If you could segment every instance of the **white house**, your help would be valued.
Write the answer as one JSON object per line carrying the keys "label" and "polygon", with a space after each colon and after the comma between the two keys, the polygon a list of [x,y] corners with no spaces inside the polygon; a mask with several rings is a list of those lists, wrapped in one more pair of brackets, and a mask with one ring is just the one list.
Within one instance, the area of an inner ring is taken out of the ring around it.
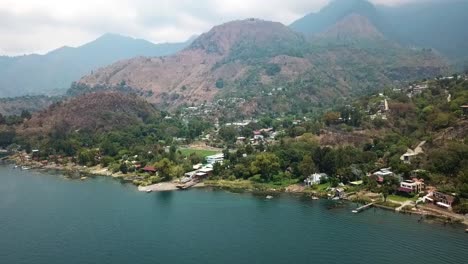
{"label": "white house", "polygon": [[390,168],[383,168],[373,174],[376,176],[380,176],[382,177],[389,176],[393,176],[394,174],[391,170],[390,172]]}
{"label": "white house", "polygon": [[327,175],[324,173],[314,173],[305,179],[304,182],[306,186],[311,186],[316,184],[320,184],[321,180],[327,178]]}
{"label": "white house", "polygon": [[424,189],[424,182],[425,181],[414,178],[416,179],[402,181],[398,190],[402,192],[411,193],[419,193],[423,191]]}
{"label": "white house", "polygon": [[219,153],[214,155],[208,156],[207,155],[206,160],[208,164],[222,163],[224,159],[224,155],[223,153]]}

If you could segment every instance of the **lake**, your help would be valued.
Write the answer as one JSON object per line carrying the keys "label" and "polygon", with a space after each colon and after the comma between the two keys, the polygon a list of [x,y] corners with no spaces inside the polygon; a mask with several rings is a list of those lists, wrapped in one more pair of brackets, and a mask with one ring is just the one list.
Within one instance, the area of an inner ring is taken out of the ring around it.
{"label": "lake", "polygon": [[399,214],[388,211],[371,209],[359,214],[351,214],[352,204],[329,210],[330,201],[315,201],[285,195],[269,200],[249,194],[240,194],[204,189],[173,192],[151,193],[140,193],[131,185],[125,185],[113,179],[101,177],[84,181],[66,179],[59,174],[14,169],[10,166],[0,166],[0,263],[16,264],[129,263],[361,263],[425,263],[464,263],[468,258],[468,236],[460,227],[446,226],[436,223],[418,223],[419,217]]}

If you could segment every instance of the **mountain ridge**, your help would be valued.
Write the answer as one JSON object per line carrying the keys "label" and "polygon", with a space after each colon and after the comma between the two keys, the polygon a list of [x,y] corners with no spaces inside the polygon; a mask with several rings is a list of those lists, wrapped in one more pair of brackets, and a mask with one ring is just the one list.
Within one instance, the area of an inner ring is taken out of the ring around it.
{"label": "mountain ridge", "polygon": [[[376,40],[372,39],[364,45],[352,43],[319,43],[311,42],[291,29],[280,23],[255,19],[248,19],[226,23],[215,27],[195,40],[190,46],[174,55],[162,58],[141,57],[120,61],[84,77],[77,82],[72,90],[91,91],[98,89],[129,89],[145,97],[149,101],[166,108],[174,108],[182,104],[201,103],[212,100],[217,96],[231,96],[236,95],[253,97],[257,96],[260,89],[271,89],[275,87],[288,86],[295,90],[302,90],[304,97],[314,101],[327,100],[338,95],[348,95],[353,91],[361,90],[363,86],[387,85],[394,81],[400,81],[439,73],[444,66],[440,59],[430,51],[414,51],[390,44],[385,44],[380,38]],[[365,74],[372,76],[373,80],[362,79]],[[371,30],[376,36],[378,31]],[[295,84],[299,80],[303,84]]]}
{"label": "mountain ridge", "polygon": [[396,6],[374,5],[366,0],[334,0],[328,5],[315,13],[310,13],[290,24],[290,27],[296,31],[304,34],[309,37],[315,37],[348,15],[355,13],[367,18],[386,38],[405,46],[427,48],[432,48],[437,50],[455,62],[461,58],[468,58],[468,34],[462,34],[467,30],[463,27],[468,23],[468,17],[465,13],[468,8],[468,1],[460,0],[436,1],[424,1],[412,3],[401,4]]}
{"label": "mountain ridge", "polygon": [[[154,44],[148,41],[140,39],[136,39],[115,34],[106,34],[90,42],[77,47],[69,47],[65,46],[51,51],[43,55],[33,54],[14,57],[0,57],[0,97],[7,97],[40,94],[58,94],[63,93],[69,88],[71,83],[86,74],[98,68],[120,60],[140,55],[157,56],[165,56],[176,52],[188,46],[191,42]],[[28,73],[28,78],[24,78],[24,73]]]}

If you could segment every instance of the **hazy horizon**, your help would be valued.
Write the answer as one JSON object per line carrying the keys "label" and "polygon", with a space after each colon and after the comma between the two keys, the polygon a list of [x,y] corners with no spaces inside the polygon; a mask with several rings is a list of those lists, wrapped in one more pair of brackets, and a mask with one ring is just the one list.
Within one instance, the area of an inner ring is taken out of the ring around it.
{"label": "hazy horizon", "polygon": [[[76,47],[92,41],[107,33],[111,33],[146,40],[154,43],[177,42],[183,42],[193,36],[207,31],[215,25],[233,20],[253,17],[268,20],[280,22],[287,25],[299,18],[307,14],[318,11],[331,0],[316,0],[312,1],[298,0],[286,2],[279,0],[237,0],[219,1],[205,0],[194,3],[184,0],[154,2],[146,0],[139,0],[135,1],[123,0],[113,1],[109,0],[99,1],[83,0],[78,2],[51,0],[38,1],[28,0],[3,0],[0,4],[0,32],[2,39],[0,46],[0,56],[14,56],[32,54],[44,54],[64,46]],[[426,1],[424,0],[370,0],[375,4],[395,6],[396,5]]]}

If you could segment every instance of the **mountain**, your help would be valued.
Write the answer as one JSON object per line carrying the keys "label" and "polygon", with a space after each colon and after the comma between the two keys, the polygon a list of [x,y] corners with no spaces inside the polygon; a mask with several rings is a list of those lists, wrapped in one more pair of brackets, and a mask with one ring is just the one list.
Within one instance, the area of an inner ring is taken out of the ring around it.
{"label": "mountain", "polygon": [[333,26],[329,27],[322,32],[316,35],[320,39],[325,39],[339,41],[354,40],[356,39],[361,40],[365,39],[378,40],[385,38],[383,34],[378,30],[368,18],[362,15],[355,13],[353,13],[344,17],[335,24]]}
{"label": "mountain", "polygon": [[314,35],[325,32],[328,29],[333,26],[341,20],[353,14],[366,18],[370,21],[371,24],[378,25],[380,24],[380,20],[377,9],[370,2],[363,0],[335,0],[328,5],[321,9],[319,13],[312,13],[292,23],[290,26],[293,30],[300,32],[306,35]]}
{"label": "mountain", "polygon": [[172,54],[182,49],[190,44],[190,41],[182,43],[172,43],[156,44],[143,40],[112,34],[106,34],[91,42],[76,48],[68,47],[63,47],[50,52],[44,55],[28,55],[16,57],[0,57],[0,97],[9,97],[36,94],[59,94],[65,92],[72,82],[95,69],[123,59],[131,58],[137,56],[163,56]]}
{"label": "mountain", "polygon": [[389,30],[389,34],[395,39],[404,44],[413,45],[421,47],[430,47],[435,49],[452,59],[458,59],[461,57],[468,60],[468,32],[466,28],[468,24],[468,17],[466,13],[468,9],[468,1],[464,0],[445,0],[443,1],[433,1],[402,5],[394,7],[378,7],[380,13],[385,19]]}
{"label": "mountain", "polygon": [[[173,108],[182,104],[202,103],[218,97],[237,96],[251,98],[258,97],[262,92],[278,87],[285,87],[291,94],[288,98],[302,100],[306,103],[330,100],[338,96],[345,96],[392,84],[396,81],[403,81],[426,77],[441,73],[445,67],[443,60],[429,50],[411,50],[377,39],[369,46],[337,43],[321,43],[309,42],[305,37],[280,23],[253,19],[224,23],[199,36],[190,46],[174,55],[161,58],[141,57],[120,61],[84,77],[74,84],[69,92],[73,94],[102,89],[121,89],[138,93],[151,102],[157,103],[164,107]],[[373,36],[381,36],[367,22],[359,17],[349,17],[362,25],[362,32],[371,32]],[[338,25],[330,34],[344,31],[348,27]]]}
{"label": "mountain", "polygon": [[[402,45],[435,49],[452,60],[468,59],[468,32],[465,27],[468,23],[468,17],[465,12],[468,8],[468,1],[464,0],[424,1],[408,4],[403,4],[392,7],[381,5],[376,6],[365,0],[335,0],[318,12],[309,14],[292,23],[290,27],[296,31],[304,34],[309,37],[318,37],[337,25],[345,26],[349,29],[347,31],[360,38],[370,37],[362,33],[367,32],[374,38],[376,30],[386,38]],[[365,28],[372,30],[361,31],[365,19]],[[355,18],[350,21],[350,17]],[[356,17],[361,17],[357,21]]]}
{"label": "mountain", "polygon": [[31,119],[25,121],[24,125],[18,128],[18,133],[21,137],[25,137],[47,135],[52,137],[51,140],[60,139],[60,136],[77,130],[90,131],[94,133],[111,131],[120,129],[145,122],[147,118],[159,114],[152,105],[134,95],[115,92],[98,92],[70,98],[68,100],[56,102],[47,108],[34,114]]}

